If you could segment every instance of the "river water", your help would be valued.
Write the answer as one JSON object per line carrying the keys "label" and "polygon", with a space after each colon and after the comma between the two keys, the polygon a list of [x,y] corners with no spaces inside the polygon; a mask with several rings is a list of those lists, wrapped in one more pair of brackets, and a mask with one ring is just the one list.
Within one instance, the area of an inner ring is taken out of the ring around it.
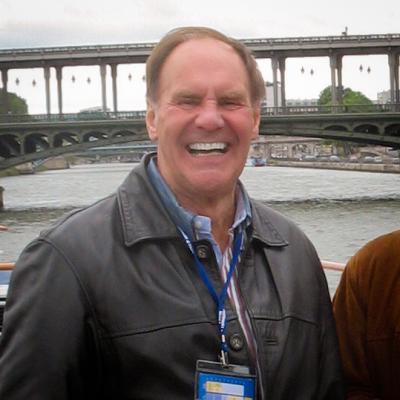
{"label": "river water", "polygon": [[[400,174],[392,174],[293,168],[267,166],[258,168],[246,167],[241,178],[251,196],[264,202],[294,220],[305,232],[313,242],[321,259],[340,262],[345,262],[367,241],[379,235],[398,229],[400,225]],[[0,232],[0,262],[15,261],[26,244],[62,215],[72,209],[88,205],[114,191],[132,168],[133,164],[95,164],[74,166],[67,170],[48,171],[35,174],[2,178],[0,184],[4,189],[5,212],[0,212],[0,224],[10,227],[7,232]],[[331,293],[333,293],[340,277],[340,272],[326,271]],[[0,284],[8,280],[8,276],[4,272],[0,276]]]}

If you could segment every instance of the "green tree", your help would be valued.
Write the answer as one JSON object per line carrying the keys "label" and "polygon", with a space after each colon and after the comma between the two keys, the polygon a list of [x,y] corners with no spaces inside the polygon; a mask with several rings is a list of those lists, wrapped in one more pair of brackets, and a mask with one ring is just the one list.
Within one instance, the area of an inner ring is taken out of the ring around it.
{"label": "green tree", "polygon": [[[373,111],[373,102],[366,96],[362,93],[358,91],[354,91],[348,87],[343,90],[342,103],[346,108],[347,106],[347,111],[352,112],[364,112]],[[321,91],[318,101],[318,105],[332,105],[331,87],[329,86]],[[337,88],[337,93],[339,93],[341,89]]]}
{"label": "green tree", "polygon": [[28,107],[25,99],[20,97],[14,93],[8,92],[7,95],[8,110],[6,110],[5,98],[4,93],[4,89],[0,89],[0,114],[9,114],[7,113],[15,114],[28,114]]}
{"label": "green tree", "polygon": [[[360,92],[351,90],[350,88],[345,88],[343,91],[342,103],[345,112],[368,112],[374,110],[373,103],[369,98]],[[356,150],[359,145],[351,142],[343,141],[332,140],[328,140],[323,143],[329,144],[335,146],[337,150],[339,155],[344,156],[348,156]],[[331,87],[329,86],[321,91],[318,101],[318,105],[327,106],[333,105],[332,104]],[[337,88],[337,93],[339,93],[339,88]]]}

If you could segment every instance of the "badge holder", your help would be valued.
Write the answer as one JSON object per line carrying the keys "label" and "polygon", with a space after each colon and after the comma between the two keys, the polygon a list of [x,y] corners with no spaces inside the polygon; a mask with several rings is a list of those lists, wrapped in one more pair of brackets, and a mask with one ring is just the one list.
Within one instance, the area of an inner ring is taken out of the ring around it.
{"label": "badge holder", "polygon": [[202,360],[198,360],[196,366],[195,389],[196,387],[195,400],[256,400],[256,376],[249,373],[249,367],[230,364],[225,366],[218,362],[213,362]]}

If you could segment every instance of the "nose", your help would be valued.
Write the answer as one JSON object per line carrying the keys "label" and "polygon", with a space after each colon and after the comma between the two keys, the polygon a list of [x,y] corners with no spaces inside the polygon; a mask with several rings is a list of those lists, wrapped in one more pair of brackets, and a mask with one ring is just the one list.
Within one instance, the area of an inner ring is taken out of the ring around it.
{"label": "nose", "polygon": [[220,129],[224,126],[224,120],[220,110],[216,102],[207,102],[200,107],[198,114],[196,118],[196,123],[197,127],[203,129],[207,131],[214,131]]}

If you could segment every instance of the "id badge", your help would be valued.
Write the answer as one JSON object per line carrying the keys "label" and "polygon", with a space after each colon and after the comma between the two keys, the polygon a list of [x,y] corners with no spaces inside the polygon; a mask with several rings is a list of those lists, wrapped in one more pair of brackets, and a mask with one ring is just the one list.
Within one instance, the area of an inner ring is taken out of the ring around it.
{"label": "id badge", "polygon": [[249,373],[249,369],[245,366],[235,365],[231,365],[224,367],[221,363],[198,360],[196,365],[195,394],[195,400],[256,400],[256,376]]}

